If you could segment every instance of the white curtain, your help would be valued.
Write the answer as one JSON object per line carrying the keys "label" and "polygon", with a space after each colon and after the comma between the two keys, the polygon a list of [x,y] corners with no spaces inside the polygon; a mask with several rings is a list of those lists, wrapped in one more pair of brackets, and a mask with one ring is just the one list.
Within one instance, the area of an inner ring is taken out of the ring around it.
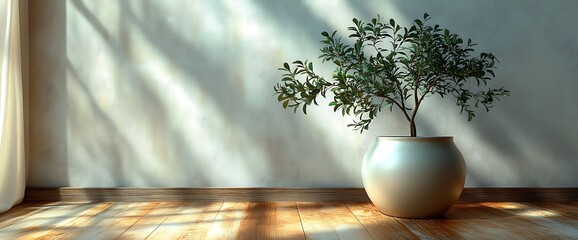
{"label": "white curtain", "polygon": [[23,200],[26,176],[25,168],[24,127],[22,77],[20,37],[20,27],[19,0],[0,0],[0,212],[4,212]]}

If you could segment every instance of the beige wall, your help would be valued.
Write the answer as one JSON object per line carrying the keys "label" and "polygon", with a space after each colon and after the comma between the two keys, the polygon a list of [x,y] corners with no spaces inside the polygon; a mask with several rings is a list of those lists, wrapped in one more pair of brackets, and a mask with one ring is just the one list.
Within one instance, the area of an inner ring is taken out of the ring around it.
{"label": "beige wall", "polygon": [[[501,60],[496,80],[512,91],[512,96],[502,101],[487,115],[482,109],[473,123],[460,116],[453,99],[432,98],[423,106],[418,125],[419,135],[453,135],[468,164],[467,186],[578,186],[575,171],[578,167],[578,107],[578,80],[578,34],[573,16],[578,9],[578,1],[569,0],[541,1],[516,0],[508,1],[344,1],[275,1],[227,0],[218,1],[112,0],[92,1],[30,0],[30,167],[29,186],[113,187],[117,186],[199,187],[361,187],[360,166],[365,149],[376,135],[405,135],[409,129],[401,117],[384,111],[368,132],[361,135],[344,126],[351,120],[334,113],[326,106],[311,109],[308,117],[283,110],[272,95],[272,87],[280,78],[276,69],[285,61],[300,59],[317,60],[321,30],[346,29],[352,17],[367,19],[379,14],[406,23],[428,11],[433,17],[433,21],[479,43],[479,50],[492,51]],[[332,67],[317,67],[326,73],[331,73]]]}

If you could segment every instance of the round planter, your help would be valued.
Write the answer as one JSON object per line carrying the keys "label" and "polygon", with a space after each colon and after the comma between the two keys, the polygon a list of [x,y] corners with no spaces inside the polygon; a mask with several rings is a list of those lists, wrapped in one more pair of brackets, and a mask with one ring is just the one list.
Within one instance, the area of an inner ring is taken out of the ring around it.
{"label": "round planter", "polygon": [[461,154],[453,142],[453,137],[377,137],[367,151],[363,160],[362,171],[363,183],[368,196],[380,211],[387,215],[406,218],[423,218],[434,217],[442,214],[446,211],[458,200],[464,185],[466,173],[465,163]]}

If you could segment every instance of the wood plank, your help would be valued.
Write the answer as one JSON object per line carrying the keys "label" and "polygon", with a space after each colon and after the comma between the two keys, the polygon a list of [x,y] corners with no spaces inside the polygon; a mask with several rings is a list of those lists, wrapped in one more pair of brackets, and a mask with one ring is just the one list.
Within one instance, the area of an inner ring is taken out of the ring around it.
{"label": "wood plank", "polygon": [[178,202],[162,202],[157,205],[143,217],[141,218],[123,233],[118,239],[144,239],[154,232],[156,228],[162,224],[174,211],[184,203]]}
{"label": "wood plank", "polygon": [[379,212],[372,204],[355,202],[348,203],[328,202],[323,203],[309,202],[257,202],[180,202],[74,203],[67,202],[22,204],[5,213],[0,215],[0,239],[118,239],[233,239],[426,239],[578,239],[578,220],[575,215],[578,206],[576,202],[557,203],[553,202],[484,202],[480,203],[460,202],[439,218],[427,219],[406,219],[389,217]]}
{"label": "wood plank", "polygon": [[72,231],[67,237],[74,239],[116,239],[142,217],[148,213],[158,203],[144,202],[138,203],[132,202],[130,203],[116,203],[105,211],[99,214],[94,218],[90,228],[76,229],[76,231]]}
{"label": "wood plank", "polygon": [[44,232],[47,229],[60,222],[65,221],[90,207],[90,205],[86,203],[54,203],[56,204],[51,204],[39,206],[41,210],[24,218],[20,219],[16,222],[1,229],[0,234],[0,239],[31,239],[27,236],[32,236],[36,234]]}
{"label": "wood plank", "polygon": [[103,202],[105,203],[88,204],[86,210],[78,214],[72,213],[69,216],[69,217],[53,224],[51,226],[47,227],[45,231],[40,231],[34,234],[23,235],[22,239],[59,239],[63,238],[69,234],[72,230],[86,227],[89,223],[90,224],[95,216],[105,211],[114,204],[109,202]]}
{"label": "wood plank", "polygon": [[[494,209],[486,207],[478,203],[469,203],[465,204],[460,205],[464,207],[459,210],[463,211],[472,216],[476,219],[480,219],[483,221],[479,222],[474,220],[470,220],[464,219],[468,223],[472,222],[472,224],[478,223],[481,228],[487,229],[488,234],[498,236],[498,239],[527,239],[528,231],[524,229],[521,229],[518,227],[509,223],[504,224],[504,220],[508,222],[507,218],[512,216],[506,216],[498,212]],[[452,212],[449,210],[448,214]]]}
{"label": "wood plank", "polygon": [[296,203],[278,202],[251,202],[245,212],[245,216],[241,222],[237,236],[238,239],[304,239],[305,237],[299,216],[299,214]]}
{"label": "wood plank", "polygon": [[216,217],[223,203],[221,202],[188,202],[183,204],[170,215],[148,238],[153,239],[204,239]]}
{"label": "wood plank", "polygon": [[244,218],[245,212],[249,205],[249,202],[224,202],[222,206],[206,236],[206,239],[232,239],[236,238],[241,222]]}
{"label": "wood plank", "polygon": [[488,206],[481,203],[475,203],[472,208],[468,209],[470,213],[479,218],[484,219],[499,227],[499,228],[507,231],[516,236],[532,236],[537,239],[557,239],[556,235],[536,224],[527,218],[518,216],[514,214],[503,211],[490,205]]}
{"label": "wood plank", "polygon": [[454,230],[447,227],[441,224],[435,219],[414,219],[396,218],[396,220],[403,224],[406,227],[415,235],[420,239],[462,239]]}
{"label": "wood plank", "polygon": [[471,211],[473,208],[480,207],[474,203],[458,203],[440,217],[436,219],[437,222],[447,228],[452,230],[462,238],[467,239],[486,239],[490,240],[495,239],[524,239],[519,235],[517,235],[511,232],[499,225],[495,224],[490,220],[481,218]]}
{"label": "wood plank", "polygon": [[275,203],[271,202],[250,202],[248,205],[243,218],[240,223],[239,229],[236,237],[239,239],[272,239],[276,237],[276,207]]}
{"label": "wood plank", "polygon": [[506,202],[490,202],[486,203],[482,203],[482,205],[494,208],[504,212],[513,216],[512,218],[516,219],[516,224],[521,225],[529,221],[532,225],[528,224],[531,228],[527,230],[537,235],[542,234],[548,237],[569,238],[567,239],[578,238],[578,220],[566,217],[549,210],[522,203]]}
{"label": "wood plank", "polygon": [[297,205],[301,221],[303,227],[304,233],[307,239],[338,239],[337,235],[331,224],[330,220],[321,212],[322,207],[321,203],[313,202],[301,202],[296,204]]}
{"label": "wood plank", "polygon": [[371,203],[347,203],[347,206],[372,236],[376,239],[419,239],[418,237],[393,217],[388,216],[382,213]]}
{"label": "wood plank", "polygon": [[0,229],[19,221],[21,219],[45,210],[48,208],[42,206],[49,206],[51,203],[41,202],[29,202],[27,203],[22,203],[15,206],[9,210],[1,214],[0,215]]}
{"label": "wood plank", "polygon": [[[578,219],[578,202],[567,202],[563,203],[545,202],[541,202],[539,203],[533,203],[529,205],[531,205],[552,211],[557,214],[565,216],[574,219]],[[525,203],[528,204],[530,203]]]}
{"label": "wood plank", "polygon": [[348,208],[344,203],[324,203],[298,202],[297,204],[305,235],[307,239],[373,239],[369,233]]}
{"label": "wood plank", "polygon": [[276,232],[275,236],[279,239],[305,239],[305,236],[296,202],[276,202]]}
{"label": "wood plank", "polygon": [[[574,217],[567,215],[562,211],[555,210],[546,206],[540,205],[543,203],[535,203],[531,204],[527,203],[513,203],[522,205],[527,208],[527,212],[520,213],[525,216],[529,216],[535,220],[539,224],[550,229],[556,229],[557,234],[558,233],[569,238],[578,238],[578,219]],[[568,206],[567,204],[562,204]]]}

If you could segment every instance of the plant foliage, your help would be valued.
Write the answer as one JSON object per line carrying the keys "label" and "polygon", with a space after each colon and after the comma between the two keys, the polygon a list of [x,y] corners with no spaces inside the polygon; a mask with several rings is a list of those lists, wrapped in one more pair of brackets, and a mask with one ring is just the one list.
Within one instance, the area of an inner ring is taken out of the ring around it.
{"label": "plant foliage", "polygon": [[279,70],[283,72],[281,81],[273,87],[278,100],[284,108],[291,108],[296,112],[299,108],[307,115],[307,107],[313,104],[318,105],[316,100],[319,96],[326,97],[328,92],[332,93],[334,99],[330,103],[334,111],[339,111],[344,115],[353,115],[356,119],[350,126],[359,131],[367,130],[372,121],[384,106],[391,111],[394,106],[400,109],[410,125],[410,135],[415,137],[417,133],[415,125],[416,114],[422,102],[427,95],[451,96],[455,97],[457,106],[468,115],[468,121],[475,117],[474,108],[483,107],[488,111],[500,96],[509,95],[509,91],[502,88],[480,90],[480,86],[485,86],[494,76],[495,65],[498,61],[492,53],[482,53],[474,55],[474,43],[469,39],[465,41],[457,35],[437,25],[429,25],[430,16],[426,13],[422,19],[416,19],[409,28],[400,26],[392,19],[385,23],[379,15],[369,22],[353,19],[353,26],[348,28],[350,38],[354,40],[353,44],[344,43],[341,37],[337,37],[337,31],[320,33],[323,37],[320,59],[324,62],[332,62],[336,67],[332,79],[328,80],[315,72],[311,61],[295,61],[290,64],[285,62]]}

